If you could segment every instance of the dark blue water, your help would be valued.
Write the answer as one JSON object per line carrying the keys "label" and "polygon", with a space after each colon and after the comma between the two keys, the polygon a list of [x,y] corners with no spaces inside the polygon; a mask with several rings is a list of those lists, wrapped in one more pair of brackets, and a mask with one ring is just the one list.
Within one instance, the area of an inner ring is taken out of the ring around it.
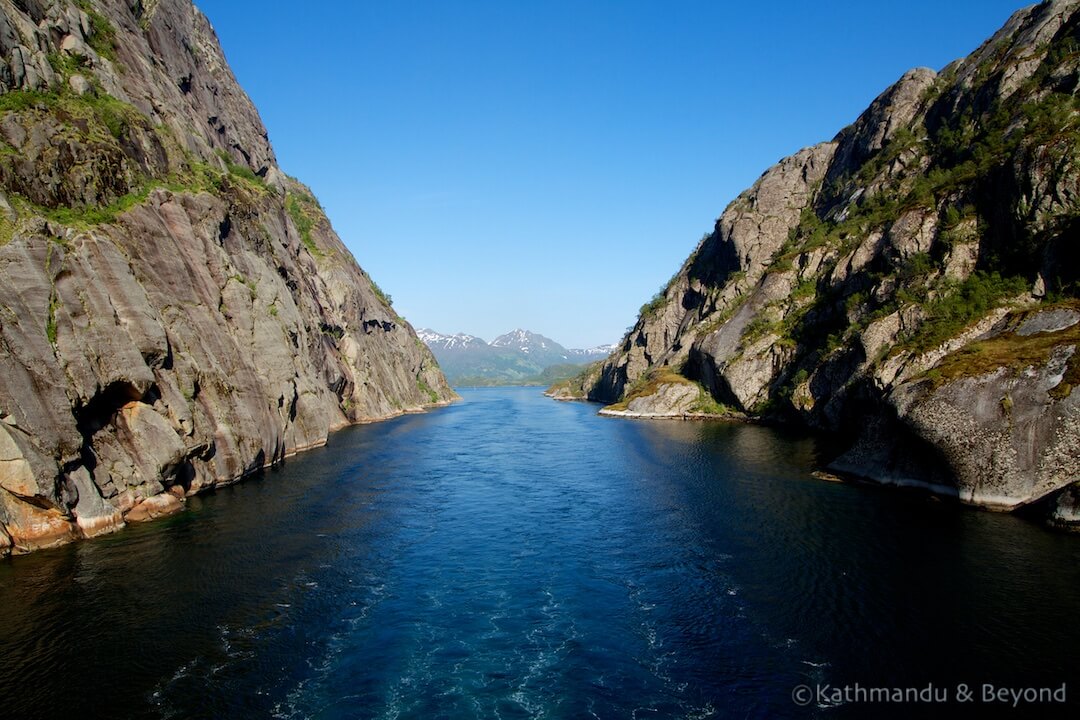
{"label": "dark blue water", "polygon": [[[463,403],[434,413],[349,429],[263,478],[196,499],[178,516],[107,537],[0,563],[0,715],[7,717],[103,717],[464,718],[875,717],[1002,713],[1009,718],[1075,713],[1080,692],[1080,538],[1054,533],[1019,518],[962,509],[915,494],[814,480],[815,441],[760,427],[714,423],[635,422],[596,417],[594,406],[555,403],[529,388],[465,390]],[[884,705],[863,702],[794,704],[791,691],[799,685],[953,687],[959,682],[1013,687],[1068,685],[1069,704]]]}

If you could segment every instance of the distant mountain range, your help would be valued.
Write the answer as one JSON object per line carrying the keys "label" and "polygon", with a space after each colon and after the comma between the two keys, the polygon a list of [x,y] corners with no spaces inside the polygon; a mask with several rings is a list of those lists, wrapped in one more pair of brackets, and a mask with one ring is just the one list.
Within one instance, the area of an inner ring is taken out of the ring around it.
{"label": "distant mountain range", "polygon": [[418,336],[432,351],[451,384],[464,385],[547,384],[576,374],[583,365],[605,358],[615,349],[616,345],[603,345],[587,349],[569,349],[545,336],[525,330],[517,329],[497,337],[489,343],[476,336],[461,333],[449,335],[428,329],[419,329]]}

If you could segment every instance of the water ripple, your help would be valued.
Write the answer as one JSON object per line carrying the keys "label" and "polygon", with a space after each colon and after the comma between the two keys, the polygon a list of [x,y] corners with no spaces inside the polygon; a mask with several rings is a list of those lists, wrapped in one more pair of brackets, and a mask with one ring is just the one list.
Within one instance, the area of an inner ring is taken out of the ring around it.
{"label": "water ripple", "polygon": [[[323,449],[304,454],[266,477],[192,500],[186,513],[105,538],[0,564],[0,706],[14,718],[68,714],[137,717],[419,718],[440,717],[541,718],[806,717],[789,699],[797,684],[966,679],[1078,681],[1073,657],[1080,635],[1075,623],[1055,622],[1080,611],[1080,544],[1010,517],[965,512],[894,492],[813,481],[814,441],[758,427],[703,423],[647,423],[598,418],[591,406],[549,402],[531,388],[466,391],[465,402],[443,411],[342,431]],[[818,708],[832,717],[859,717],[859,707]],[[96,698],[92,712],[77,698]]]}

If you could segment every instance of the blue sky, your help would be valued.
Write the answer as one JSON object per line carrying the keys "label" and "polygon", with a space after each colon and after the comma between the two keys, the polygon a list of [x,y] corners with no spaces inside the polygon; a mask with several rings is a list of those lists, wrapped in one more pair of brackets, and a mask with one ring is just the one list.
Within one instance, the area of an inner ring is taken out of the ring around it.
{"label": "blue sky", "polygon": [[539,332],[573,348],[617,341],[648,299],[673,274],[730,201],[776,161],[802,147],[831,138],[905,71],[916,66],[939,68],[971,51],[1002,25],[1019,4],[994,0],[881,2],[517,2],[327,2],[310,5],[249,0],[195,0],[214,25],[236,76],[260,110],[282,168],[311,186],[350,250],[414,326],[479,335],[488,340],[517,326]]}

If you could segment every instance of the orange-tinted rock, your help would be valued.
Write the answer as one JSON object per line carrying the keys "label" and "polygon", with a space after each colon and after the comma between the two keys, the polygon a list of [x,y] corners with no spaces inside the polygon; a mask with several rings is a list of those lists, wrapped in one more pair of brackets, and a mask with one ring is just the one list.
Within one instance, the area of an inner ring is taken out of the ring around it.
{"label": "orange-tinted rock", "polygon": [[137,504],[124,516],[128,522],[142,522],[174,514],[178,512],[184,508],[184,501],[169,493],[164,493],[147,498]]}
{"label": "orange-tinted rock", "polygon": [[44,509],[14,498],[6,493],[0,491],[0,514],[5,516],[4,528],[10,540],[12,553],[19,554],[66,543],[78,537],[75,525],[60,512],[54,509]]}

